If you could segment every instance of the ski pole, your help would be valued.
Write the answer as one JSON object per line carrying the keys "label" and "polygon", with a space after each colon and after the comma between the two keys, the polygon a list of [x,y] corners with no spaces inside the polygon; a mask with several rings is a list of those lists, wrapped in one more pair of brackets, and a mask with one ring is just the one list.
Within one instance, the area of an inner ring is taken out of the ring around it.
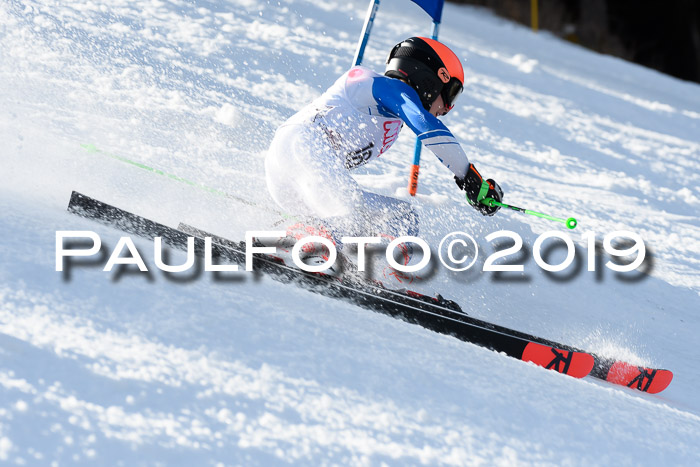
{"label": "ski pole", "polygon": [[102,155],[125,163],[170,179],[179,182],[192,186],[214,195],[231,199],[245,205],[265,210],[269,212],[282,216],[284,218],[295,218],[291,215],[271,208],[266,205],[248,200],[231,194],[218,189],[207,186],[201,183],[195,182],[184,178],[141,163],[128,158],[110,153],[97,148],[94,144],[89,143],[79,145],[89,153],[97,153]]}
{"label": "ski pole", "polygon": [[538,217],[550,220],[564,223],[568,229],[574,229],[577,225],[577,221],[575,218],[571,217],[565,219],[563,218],[559,218],[545,214],[527,209],[503,203],[497,201],[492,198],[485,198],[480,201],[481,203],[490,207],[497,206],[521,212]]}

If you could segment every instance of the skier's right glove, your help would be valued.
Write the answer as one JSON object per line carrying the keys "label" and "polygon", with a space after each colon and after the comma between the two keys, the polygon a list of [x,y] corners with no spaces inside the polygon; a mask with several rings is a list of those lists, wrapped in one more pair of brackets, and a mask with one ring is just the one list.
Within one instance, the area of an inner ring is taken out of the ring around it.
{"label": "skier's right glove", "polygon": [[473,164],[470,164],[464,178],[459,178],[455,175],[455,181],[459,188],[465,191],[468,203],[483,215],[493,216],[500,208],[500,206],[489,206],[480,202],[486,198],[491,198],[501,203],[503,196],[503,192],[500,186],[492,179],[484,180]]}

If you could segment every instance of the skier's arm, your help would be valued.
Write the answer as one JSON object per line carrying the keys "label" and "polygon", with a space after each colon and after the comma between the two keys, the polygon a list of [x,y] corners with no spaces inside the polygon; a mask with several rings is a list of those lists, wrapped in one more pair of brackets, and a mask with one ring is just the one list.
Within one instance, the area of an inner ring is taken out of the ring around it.
{"label": "skier's arm", "polygon": [[439,160],[455,174],[455,180],[460,189],[464,190],[471,205],[484,215],[493,215],[501,208],[497,206],[486,206],[479,201],[484,198],[492,198],[498,201],[502,200],[503,192],[500,186],[492,179],[484,181],[477,169],[470,163],[466,154],[447,127],[434,116],[424,109],[415,90],[403,82],[389,78],[375,79],[372,90],[375,98],[382,106],[384,110],[400,117],[416,134],[419,140],[437,156]]}
{"label": "skier's arm", "polygon": [[422,143],[435,154],[438,159],[458,177],[463,179],[469,166],[469,159],[459,143],[445,125],[422,107],[418,95],[410,86],[396,79],[383,77],[374,81],[372,91],[375,98],[386,111],[401,118],[411,129]]}

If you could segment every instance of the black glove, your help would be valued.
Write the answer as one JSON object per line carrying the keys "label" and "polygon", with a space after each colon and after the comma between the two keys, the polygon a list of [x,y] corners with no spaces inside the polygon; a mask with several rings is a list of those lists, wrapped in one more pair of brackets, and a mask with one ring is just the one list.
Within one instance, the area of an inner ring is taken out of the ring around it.
{"label": "black glove", "polygon": [[493,216],[500,208],[500,205],[489,206],[480,202],[486,198],[491,198],[501,203],[503,196],[503,192],[500,186],[492,179],[484,180],[473,164],[470,164],[464,178],[459,178],[455,175],[455,181],[459,188],[465,191],[467,202],[483,215]]}

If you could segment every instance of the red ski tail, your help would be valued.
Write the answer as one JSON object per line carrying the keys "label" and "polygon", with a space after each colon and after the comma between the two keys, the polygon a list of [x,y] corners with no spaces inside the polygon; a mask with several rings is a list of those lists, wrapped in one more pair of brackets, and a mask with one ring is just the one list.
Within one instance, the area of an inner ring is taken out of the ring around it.
{"label": "red ski tail", "polygon": [[617,361],[611,366],[606,377],[606,381],[616,384],[622,385],[645,392],[656,394],[667,388],[671,382],[674,374],[668,370],[647,368]]}

